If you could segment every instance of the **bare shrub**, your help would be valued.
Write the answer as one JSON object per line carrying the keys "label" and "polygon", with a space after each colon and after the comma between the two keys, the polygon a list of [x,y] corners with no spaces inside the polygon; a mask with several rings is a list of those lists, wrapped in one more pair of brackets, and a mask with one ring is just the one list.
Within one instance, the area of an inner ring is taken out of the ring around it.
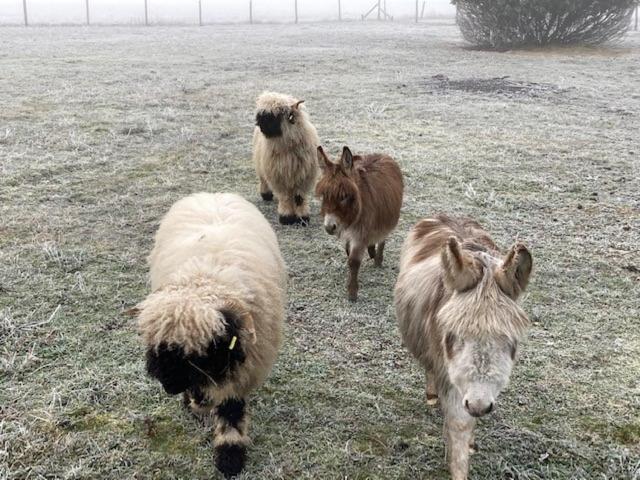
{"label": "bare shrub", "polygon": [[509,48],[558,44],[571,44],[594,45],[621,38],[628,30],[634,9],[638,4],[638,0],[451,0],[457,8],[457,21],[464,39],[480,47],[502,50]]}

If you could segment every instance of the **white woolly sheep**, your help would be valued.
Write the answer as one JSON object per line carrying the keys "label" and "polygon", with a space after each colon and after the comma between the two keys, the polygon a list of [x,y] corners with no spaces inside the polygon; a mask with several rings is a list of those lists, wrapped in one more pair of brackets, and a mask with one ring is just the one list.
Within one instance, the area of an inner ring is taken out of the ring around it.
{"label": "white woolly sheep", "polygon": [[174,395],[183,393],[186,403],[195,411],[214,412],[216,466],[226,476],[233,476],[242,470],[246,455],[248,422],[245,409],[247,396],[264,382],[274,363],[281,341],[285,299],[285,268],[275,234],[267,221],[254,206],[238,195],[225,193],[214,194],[198,193],[185,198],[174,204],[161,222],[149,260],[152,293],[137,306],[140,332],[147,348],[147,372],[161,383],[167,393]]}

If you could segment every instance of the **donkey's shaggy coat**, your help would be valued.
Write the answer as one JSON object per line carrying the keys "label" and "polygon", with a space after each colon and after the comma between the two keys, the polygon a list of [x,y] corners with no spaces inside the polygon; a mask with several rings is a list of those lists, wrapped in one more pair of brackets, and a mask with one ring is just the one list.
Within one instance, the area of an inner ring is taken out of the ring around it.
{"label": "donkey's shaggy coat", "polygon": [[273,194],[277,197],[279,220],[283,224],[308,224],[310,214],[308,200],[309,195],[315,184],[318,171],[316,160],[316,148],[319,144],[317,131],[310,121],[302,101],[290,96],[271,92],[265,92],[257,98],[256,125],[253,140],[253,158],[259,181],[260,194],[265,201],[271,201]]}
{"label": "donkey's shaggy coat", "polygon": [[349,269],[348,296],[351,301],[357,300],[358,284],[358,274],[364,252],[366,248],[371,258],[375,258],[375,265],[379,267],[382,265],[385,240],[398,223],[403,195],[403,178],[399,167],[392,157],[381,154],[360,155],[353,156],[349,148],[345,146],[339,163],[330,162],[321,146],[317,151],[319,164],[322,170],[322,176],[316,187],[316,195],[322,198],[321,213],[324,217],[325,230],[332,235],[336,235],[345,242]]}
{"label": "donkey's shaggy coat", "polygon": [[441,397],[445,420],[444,434],[448,449],[450,471],[454,480],[467,479],[469,450],[474,447],[473,432],[476,418],[492,411],[499,392],[507,385],[515,358],[518,342],[528,325],[528,318],[515,301],[527,285],[532,266],[531,256],[523,245],[517,244],[502,258],[495,244],[478,223],[472,220],[439,216],[418,222],[410,232],[402,251],[399,276],[395,290],[395,306],[403,342],[425,369],[427,403],[434,404]]}
{"label": "donkey's shaggy coat", "polygon": [[147,348],[147,369],[150,375],[158,379],[169,394],[184,393],[186,403],[197,411],[214,411],[216,424],[214,445],[217,453],[217,465],[224,475],[234,475],[242,469],[248,442],[245,398],[264,382],[276,358],[281,341],[281,333],[284,315],[285,268],[273,230],[258,210],[238,195],[200,193],[185,198],[174,204],[161,222],[149,260],[152,292],[139,306],[139,329]]}

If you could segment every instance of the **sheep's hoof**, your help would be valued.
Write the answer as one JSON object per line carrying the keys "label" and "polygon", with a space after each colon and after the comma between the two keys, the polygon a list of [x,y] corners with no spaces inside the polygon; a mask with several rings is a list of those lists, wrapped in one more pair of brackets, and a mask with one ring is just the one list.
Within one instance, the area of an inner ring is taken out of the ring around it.
{"label": "sheep's hoof", "polygon": [[263,201],[268,202],[273,200],[274,196],[272,192],[262,192],[260,193],[263,200]]}
{"label": "sheep's hoof", "polygon": [[279,223],[283,225],[295,225],[308,226],[310,219],[308,216],[300,217],[293,215],[279,215]]}
{"label": "sheep's hoof", "polygon": [[216,447],[216,468],[223,474],[225,478],[230,478],[238,474],[243,470],[246,459],[246,447],[242,445],[232,444],[224,444]]}

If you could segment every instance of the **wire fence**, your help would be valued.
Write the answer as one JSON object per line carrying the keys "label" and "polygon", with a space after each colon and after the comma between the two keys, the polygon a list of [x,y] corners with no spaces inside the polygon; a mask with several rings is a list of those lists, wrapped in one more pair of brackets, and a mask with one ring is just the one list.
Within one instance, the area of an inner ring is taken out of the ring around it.
{"label": "wire fence", "polygon": [[[363,0],[332,0],[320,2],[309,0],[288,0],[277,4],[281,7],[275,10],[271,8],[272,3],[267,0],[239,0],[233,2],[233,13],[229,11],[229,1],[226,6],[215,0],[193,0],[181,3],[180,14],[159,14],[154,11],[154,0],[132,0],[127,2],[126,9],[121,5],[118,9],[129,10],[129,17],[118,17],[113,15],[113,5],[105,7],[104,0],[77,0],[72,8],[64,10],[71,19],[47,21],[47,17],[61,15],[56,10],[56,2],[40,3],[35,5],[33,0],[15,0],[16,6],[21,1],[21,16],[16,8],[12,14],[0,14],[0,24],[22,24],[26,26],[37,24],[82,24],[86,25],[99,24],[159,25],[176,24],[189,24],[201,26],[216,23],[250,23],[277,22],[324,21],[362,20],[375,19],[381,21],[392,21],[396,18],[414,20],[416,23],[427,16],[453,17],[456,11],[452,7],[447,10],[426,10],[432,2],[425,0],[413,0],[395,1],[388,9],[387,0],[370,0],[365,11]],[[639,27],[639,7],[636,8],[631,27],[637,32]],[[37,20],[33,21],[34,14],[39,14]],[[323,4],[319,10],[318,3]],[[97,16],[95,10],[100,10]]]}
{"label": "wire fence", "polygon": [[241,0],[221,2],[217,0],[194,0],[177,2],[180,8],[167,13],[167,1],[162,2],[151,0],[131,0],[116,7],[106,4],[105,0],[67,0],[65,8],[60,8],[61,1],[14,0],[15,4],[10,13],[0,11],[0,24],[47,25],[62,24],[71,25],[121,24],[142,25],[190,24],[199,26],[215,23],[253,23],[274,22],[297,23],[301,21],[332,21],[369,20],[392,21],[396,19],[412,20],[418,22],[425,17],[454,17],[455,9],[444,0],[437,0],[437,8],[433,7],[435,0],[389,0],[389,6],[386,0],[330,0],[319,2],[312,0],[284,0],[274,3],[267,0]]}

